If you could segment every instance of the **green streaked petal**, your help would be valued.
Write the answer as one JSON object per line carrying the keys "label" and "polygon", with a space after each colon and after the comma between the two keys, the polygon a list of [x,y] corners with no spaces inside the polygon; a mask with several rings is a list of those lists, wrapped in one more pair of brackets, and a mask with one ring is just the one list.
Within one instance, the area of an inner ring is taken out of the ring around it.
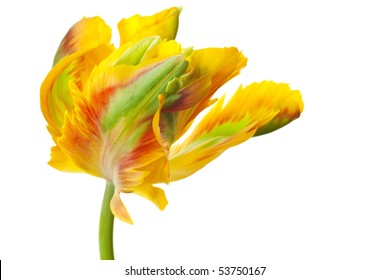
{"label": "green streaked petal", "polygon": [[264,125],[258,128],[254,136],[257,136],[269,133],[281,128],[298,118],[303,110],[304,105],[302,99],[300,91],[296,90],[291,90],[288,84],[283,83],[279,84],[269,81],[264,81],[261,88],[263,96],[273,96],[274,100],[274,104],[273,105],[275,109],[279,110],[279,112],[271,121]]}
{"label": "green streaked petal", "polygon": [[[136,65],[140,63],[143,59],[148,50],[159,44],[161,40],[160,37],[154,36],[153,37],[149,37],[142,40],[133,46],[127,49],[118,59],[118,60],[115,65],[125,64],[128,65]],[[123,46],[128,48],[129,43]]]}
{"label": "green streaked petal", "polygon": [[112,46],[105,44],[103,44],[95,48],[77,51],[77,52],[66,56],[57,63],[48,74],[41,86],[41,110],[50,127],[50,133],[52,134],[54,141],[61,135],[61,128],[63,124],[65,112],[72,113],[73,106],[72,99],[72,95],[69,89],[69,84],[71,83],[75,85],[78,89],[82,90],[92,69],[108,55],[112,50]]}
{"label": "green streaked petal", "polygon": [[300,99],[300,95],[298,91],[293,91],[285,84],[278,84],[266,81],[261,83],[254,83],[244,88],[240,87],[225,106],[223,97],[214,105],[212,109],[201,121],[195,128],[191,134],[181,143],[176,143],[171,147],[169,155],[171,175],[172,181],[184,178],[196,172],[221,154],[227,149],[243,142],[247,140],[255,134],[258,129],[264,127],[273,120],[283,120],[280,113],[284,116],[288,113],[292,112],[294,116],[299,115]]}
{"label": "green streaked petal", "polygon": [[209,132],[205,133],[198,138],[197,141],[206,141],[209,139],[219,137],[228,137],[233,135],[244,129],[250,122],[250,118],[247,114],[244,118],[236,122],[227,122],[215,127],[211,130]]}
{"label": "green streaked petal", "polygon": [[188,59],[190,63],[189,71],[179,79],[179,89],[177,93],[168,95],[163,109],[161,120],[162,133],[171,145],[185,133],[198,114],[213,103],[212,97],[216,90],[233,77],[239,74],[240,70],[245,66],[247,60],[237,48],[232,47],[230,48],[210,48],[192,51],[192,49],[188,50],[189,55]]}
{"label": "green streaked petal", "polygon": [[165,91],[169,82],[173,79],[182,75],[187,69],[188,63],[183,55],[175,55],[163,61],[157,62],[147,67],[142,67],[129,77],[129,84],[125,87],[120,89],[112,96],[106,113],[102,119],[102,126],[104,131],[112,129],[118,122],[124,115],[129,122],[144,116],[149,116],[157,110],[158,106],[158,101],[157,96]]}

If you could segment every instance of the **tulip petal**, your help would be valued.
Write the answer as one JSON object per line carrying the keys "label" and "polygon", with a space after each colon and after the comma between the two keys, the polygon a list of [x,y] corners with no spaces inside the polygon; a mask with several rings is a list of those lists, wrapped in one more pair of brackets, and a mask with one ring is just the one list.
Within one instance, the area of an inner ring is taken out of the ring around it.
{"label": "tulip petal", "polygon": [[228,48],[208,48],[194,51],[189,58],[190,64],[192,66],[195,76],[200,77],[206,74],[210,75],[212,79],[212,85],[210,91],[212,94],[220,87],[228,81],[234,77],[239,74],[241,69],[246,66],[247,59],[238,49],[234,47]]}
{"label": "tulip petal", "polygon": [[191,50],[186,49],[182,49],[181,44],[173,40],[169,40],[171,41],[163,41],[149,49],[148,50],[145,54],[144,60],[147,61],[158,58],[158,59],[162,59],[175,55],[182,54],[186,56],[190,55],[191,51]]}
{"label": "tulip petal", "polygon": [[54,168],[61,171],[68,172],[83,172],[83,170],[76,166],[62,151],[58,146],[54,146],[51,150],[51,159],[48,164]]}
{"label": "tulip petal", "polygon": [[237,48],[232,47],[230,48],[210,48],[198,50],[194,50],[189,57],[190,64],[189,69],[191,69],[187,76],[183,76],[180,81],[182,85],[177,94],[168,97],[161,118],[160,125],[162,128],[162,133],[171,145],[186,132],[197,115],[214,102],[210,100],[216,90],[233,77],[239,74],[240,70],[246,65],[247,59]]}
{"label": "tulip petal", "polygon": [[[69,83],[77,83],[80,88],[86,82],[80,79],[81,77],[80,73],[87,74],[97,62],[93,60],[97,58],[98,60],[110,51],[109,47],[103,45],[92,50],[85,52],[79,52],[71,55],[63,59],[57,64],[52,69],[47,76],[41,86],[41,110],[48,124],[48,129],[52,136],[54,141],[61,135],[61,130],[64,120],[65,112],[71,113],[73,108],[72,98],[70,94]],[[92,61],[87,58],[90,57]]]}
{"label": "tulip petal", "polygon": [[179,90],[174,94],[168,96],[164,109],[165,112],[177,112],[186,110],[191,108],[197,105],[201,102],[206,98],[207,98],[210,93],[211,81],[210,75],[204,75],[190,84],[184,87]]}
{"label": "tulip petal", "polygon": [[160,210],[164,210],[168,203],[168,202],[166,198],[165,193],[161,188],[155,187],[151,185],[143,185],[135,187],[134,188],[134,193],[147,199],[155,204]]}
{"label": "tulip petal", "polygon": [[221,154],[227,149],[243,142],[255,135],[256,131],[264,127],[278,116],[284,110],[281,108],[295,108],[301,101],[297,97],[297,91],[293,91],[285,84],[277,84],[273,82],[264,82],[260,83],[254,83],[244,88],[240,87],[235,94],[227,104],[223,106],[224,98],[221,98],[195,128],[189,137],[182,143],[174,144],[171,149],[169,155],[171,175],[172,181],[184,178],[196,172]]}
{"label": "tulip petal", "polygon": [[141,168],[143,171],[148,173],[141,184],[150,185],[158,183],[164,183],[169,184],[170,182],[170,175],[169,162],[167,157],[163,154],[157,159],[148,164]]}
{"label": "tulip petal", "polygon": [[107,68],[123,64],[128,65],[135,66],[139,64],[143,61],[146,54],[149,51],[159,44],[161,40],[160,37],[152,36],[153,37],[148,37],[141,40],[135,44],[131,45],[132,44],[127,43],[116,49],[96,67],[95,67],[90,75],[95,77],[99,73],[104,72]]}
{"label": "tulip petal", "polygon": [[[155,204],[160,210],[164,210],[168,203],[164,191],[160,188],[150,185],[141,185],[132,188],[131,190],[123,191],[129,193],[134,193],[138,195],[147,199]],[[133,225],[133,222],[130,216],[126,207],[120,197],[120,192],[116,190],[111,200],[110,205],[111,210],[114,216],[120,220],[128,223]]]}
{"label": "tulip petal", "polygon": [[300,91],[296,90],[291,90],[287,84],[278,84],[271,82],[262,82],[260,90],[265,93],[272,92],[275,94],[272,97],[276,99],[273,102],[280,111],[273,119],[262,127],[258,128],[254,136],[257,136],[269,133],[278,129],[288,124],[299,117],[304,107]]}
{"label": "tulip petal", "polygon": [[188,63],[183,55],[177,55],[164,60],[151,64],[146,67],[139,68],[139,71],[134,72],[127,81],[123,89],[118,89],[113,97],[109,102],[106,114],[103,116],[102,121],[103,130],[109,130],[122,119],[126,116],[127,120],[139,119],[140,115],[152,115],[158,109],[158,102],[157,98],[160,93],[164,93],[169,82],[176,77],[180,77],[186,70]]}
{"label": "tulip petal", "polygon": [[73,96],[75,107],[72,114],[65,112],[65,117],[64,124],[62,128],[62,135],[57,139],[57,144],[65,156],[71,159],[74,164],[85,172],[95,176],[104,178],[100,164],[100,155],[104,142],[98,120],[94,112],[89,106],[81,94],[74,93]]}
{"label": "tulip petal", "polygon": [[126,19],[122,19],[118,24],[118,28],[120,35],[120,44],[122,45],[126,43],[134,44],[140,40],[147,37],[152,36],[158,36],[165,40],[170,40],[175,39],[178,28],[179,16],[181,9],[173,7],[174,8],[167,9],[151,16],[145,16],[135,15],[131,17]]}
{"label": "tulip petal", "polygon": [[109,43],[111,38],[111,30],[100,17],[97,16],[92,18],[84,18],[72,26],[67,33],[60,44],[54,59],[53,66],[57,64],[64,57],[72,54],[82,50],[86,50],[93,49],[100,45]]}
{"label": "tulip petal", "polygon": [[73,108],[72,97],[71,98],[68,84],[72,82],[82,89],[92,69],[96,65],[114,49],[109,43],[111,34],[111,29],[98,17],[93,18],[85,18],[78,22],[70,29],[60,45],[54,60],[54,65],[42,84],[41,89],[41,109],[45,118],[48,123],[48,128],[53,137],[54,141],[61,135],[61,130],[64,120],[65,112],[71,113]]}
{"label": "tulip petal", "polygon": [[124,45],[120,48],[117,50],[119,50],[123,47],[124,47],[126,51],[122,53],[120,57],[118,59],[115,65],[125,64],[128,65],[137,65],[141,62],[142,62],[146,53],[155,46],[159,44],[161,40],[159,36],[154,36],[152,37],[148,37],[138,42],[134,45],[131,45],[128,43]]}
{"label": "tulip petal", "polygon": [[[171,80],[181,76],[186,70],[188,62],[182,54],[158,61],[146,62],[137,66],[119,65],[107,68],[100,73],[95,73],[89,79],[87,89],[90,92],[80,91],[76,85],[72,86],[72,94],[74,107],[72,114],[66,113],[64,124],[61,131],[62,135],[58,140],[59,148],[74,164],[85,172],[112,181],[120,191],[142,184],[145,177],[151,172],[142,168],[167,155],[153,130],[152,120],[159,109],[158,95],[165,92],[167,86]],[[168,165],[167,159],[161,162],[166,166]],[[161,174],[166,182],[167,174]]]}
{"label": "tulip petal", "polygon": [[115,191],[110,203],[111,212],[112,212],[115,217],[122,221],[126,222],[130,224],[133,224],[133,222],[126,208],[121,199],[118,191]]}

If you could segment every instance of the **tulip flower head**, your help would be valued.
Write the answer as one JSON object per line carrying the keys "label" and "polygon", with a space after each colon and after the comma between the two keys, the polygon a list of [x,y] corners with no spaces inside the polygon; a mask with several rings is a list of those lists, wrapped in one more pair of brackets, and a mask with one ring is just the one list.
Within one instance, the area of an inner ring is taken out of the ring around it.
{"label": "tulip flower head", "polygon": [[[106,179],[107,185],[105,215],[113,215],[120,220],[132,224],[132,220],[120,197],[120,193],[134,193],[149,200],[162,210],[166,207],[167,201],[163,189],[154,186],[159,183],[168,183],[182,179],[195,173],[228,149],[249,139],[278,129],[298,118],[303,108],[300,91],[293,90],[286,84],[266,81],[239,88],[228,102],[223,96],[217,100],[213,95],[224,84],[237,75],[247,62],[246,58],[236,47],[199,49],[183,48],[175,39],[178,27],[180,8],[171,8],[150,16],[137,15],[119,21],[120,45],[117,49],[111,43],[111,30],[100,17],[84,18],[72,26],[60,44],[54,58],[53,66],[41,86],[41,108],[55,145],[51,150],[50,165],[58,170],[70,172],[82,172]],[[195,117],[209,106],[209,111],[196,126],[192,128]],[[191,128],[193,132],[183,140],[182,136]]]}

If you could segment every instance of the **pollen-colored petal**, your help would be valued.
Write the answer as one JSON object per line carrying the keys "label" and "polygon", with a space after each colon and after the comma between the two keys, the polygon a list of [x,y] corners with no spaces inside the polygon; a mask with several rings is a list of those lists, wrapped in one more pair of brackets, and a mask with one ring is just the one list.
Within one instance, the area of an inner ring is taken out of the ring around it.
{"label": "pollen-colored petal", "polygon": [[154,36],[145,38],[134,44],[127,43],[114,50],[114,51],[92,71],[91,76],[95,76],[98,73],[104,72],[108,68],[119,65],[123,64],[131,66],[135,66],[139,64],[143,61],[146,54],[149,51],[159,44],[161,40],[160,37]]}
{"label": "pollen-colored petal", "polygon": [[164,210],[168,202],[166,198],[165,193],[161,188],[155,187],[151,185],[142,185],[134,188],[134,193],[139,195],[147,199],[155,204],[160,210]]}
{"label": "pollen-colored petal", "polygon": [[84,172],[74,164],[71,159],[66,156],[57,145],[51,148],[51,159],[48,164],[54,168],[55,168],[61,171],[70,172]]}
{"label": "pollen-colored petal", "polygon": [[241,119],[234,121],[229,120],[228,116],[224,112],[224,98],[221,98],[213,107],[212,109],[196,127],[192,134],[182,143],[175,144],[171,147],[169,158],[171,173],[171,180],[174,181],[182,179],[194,173],[223,153],[227,149],[245,141],[254,135],[253,124],[248,116]]}
{"label": "pollen-colored petal", "polygon": [[135,15],[131,17],[126,19],[122,19],[118,24],[118,28],[120,35],[120,44],[122,45],[128,43],[134,44],[140,40],[147,37],[152,36],[158,36],[165,40],[171,40],[175,38],[177,32],[179,19],[180,9],[175,7],[173,8],[167,9],[151,16],[145,16]]}
{"label": "pollen-colored petal", "polygon": [[275,107],[279,109],[279,114],[275,116],[272,120],[263,126],[259,127],[254,135],[257,136],[272,132],[288,124],[299,117],[303,110],[304,106],[301,95],[300,91],[296,90],[291,90],[288,84],[277,84],[273,82],[264,82],[255,86],[258,87],[257,91],[263,92],[264,96],[265,102],[273,103]]}
{"label": "pollen-colored petal", "polygon": [[61,131],[62,135],[58,138],[57,143],[62,152],[69,158],[71,158],[74,164],[85,172],[95,176],[105,178],[101,170],[100,159],[100,155],[104,140],[99,125],[98,120],[94,112],[80,95],[78,100],[74,97],[75,108],[73,114],[65,113],[65,117],[64,124]]}
{"label": "pollen-colored petal", "polygon": [[165,112],[177,112],[186,110],[198,105],[200,103],[206,98],[207,98],[210,93],[211,81],[210,75],[205,75],[197,79],[193,82],[185,86],[179,90],[174,94],[168,96],[164,109]]}
{"label": "pollen-colored petal", "polygon": [[41,109],[45,118],[48,123],[48,128],[53,137],[54,141],[61,135],[61,130],[64,120],[65,112],[72,113],[73,105],[69,87],[70,82],[78,86],[80,90],[84,87],[90,73],[93,68],[114,49],[109,43],[110,42],[111,30],[98,16],[94,18],[85,18],[78,22],[70,29],[60,45],[54,60],[54,65],[42,84],[41,89]]}
{"label": "pollen-colored petal", "polygon": [[195,75],[198,77],[201,77],[206,74],[210,75],[212,80],[212,85],[210,90],[212,94],[221,86],[232,78],[239,74],[241,69],[246,66],[247,59],[238,49],[234,47],[228,48],[209,48],[198,50],[193,51],[189,59],[191,65]]}
{"label": "pollen-colored petal", "polygon": [[169,40],[171,41],[164,41],[158,44],[157,44],[151,48],[145,53],[145,57],[144,59],[145,61],[150,60],[157,58],[161,59],[166,58],[170,56],[181,54],[187,56],[192,52],[187,49],[182,49],[181,44],[173,40]]}
{"label": "pollen-colored petal", "polygon": [[144,179],[143,184],[149,184],[164,183],[169,184],[170,182],[170,175],[169,162],[167,156],[164,154],[159,158],[147,165],[141,168],[143,170],[149,173],[148,174]]}
{"label": "pollen-colored petal", "polygon": [[60,44],[54,59],[53,66],[59,62],[64,57],[77,52],[81,50],[85,50],[92,49],[100,45],[109,43],[111,38],[111,30],[100,17],[96,16],[91,18],[84,18],[72,26],[67,33]]}
{"label": "pollen-colored petal", "polygon": [[[138,195],[147,199],[156,205],[160,210],[164,210],[168,203],[164,191],[160,188],[150,185],[143,184],[143,185],[136,186],[129,190],[121,191],[127,193],[134,193]],[[115,191],[110,203],[110,207],[112,212],[114,216],[120,220],[128,223],[133,225],[133,222],[127,210],[120,197],[120,191]]]}
{"label": "pollen-colored petal", "polygon": [[111,212],[112,212],[115,217],[122,221],[126,222],[130,224],[133,224],[133,222],[126,208],[121,199],[118,191],[115,191],[110,203]]}
{"label": "pollen-colored petal", "polygon": [[[186,70],[188,64],[184,56],[178,55],[164,60],[153,63],[146,66],[141,65],[135,72],[129,74],[122,90],[118,89],[109,102],[106,114],[102,118],[103,130],[111,129],[116,123],[126,116],[126,120],[131,121],[135,119],[140,119],[142,115],[149,116],[155,113],[158,107],[158,95],[164,92],[169,82],[176,77],[180,77]],[[125,73],[126,69],[124,67],[120,72]],[[106,71],[104,74],[109,78]],[[129,67],[129,71],[133,71]]]}
{"label": "pollen-colored petal", "polygon": [[194,50],[188,58],[190,62],[189,73],[180,79],[181,88],[176,95],[168,96],[161,118],[160,124],[163,133],[171,145],[178,139],[186,132],[197,115],[202,111],[213,103],[211,99],[216,90],[232,78],[239,74],[240,70],[246,65],[247,60],[237,48],[232,47],[230,48],[211,48],[198,50]]}
{"label": "pollen-colored petal", "polygon": [[[171,149],[169,157],[172,181],[184,178],[196,172],[221,154],[227,149],[243,142],[254,136],[257,131],[277,118],[284,108],[302,108],[300,97],[297,91],[293,91],[285,84],[277,84],[273,82],[264,82],[260,83],[254,83],[244,88],[240,87],[235,94],[227,104],[223,106],[223,97],[213,106],[212,110],[207,114],[195,128],[191,135],[182,143],[174,144]],[[298,117],[295,113],[293,117]]]}

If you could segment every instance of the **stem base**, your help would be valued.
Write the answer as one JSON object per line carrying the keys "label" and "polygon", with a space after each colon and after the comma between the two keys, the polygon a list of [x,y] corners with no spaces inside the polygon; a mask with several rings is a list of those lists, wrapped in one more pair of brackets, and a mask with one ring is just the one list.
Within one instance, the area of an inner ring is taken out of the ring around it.
{"label": "stem base", "polygon": [[100,260],[114,260],[113,239],[113,235],[114,217],[111,211],[110,206],[110,202],[115,190],[115,186],[112,184],[107,182],[102,204],[100,217],[99,230],[99,238]]}

